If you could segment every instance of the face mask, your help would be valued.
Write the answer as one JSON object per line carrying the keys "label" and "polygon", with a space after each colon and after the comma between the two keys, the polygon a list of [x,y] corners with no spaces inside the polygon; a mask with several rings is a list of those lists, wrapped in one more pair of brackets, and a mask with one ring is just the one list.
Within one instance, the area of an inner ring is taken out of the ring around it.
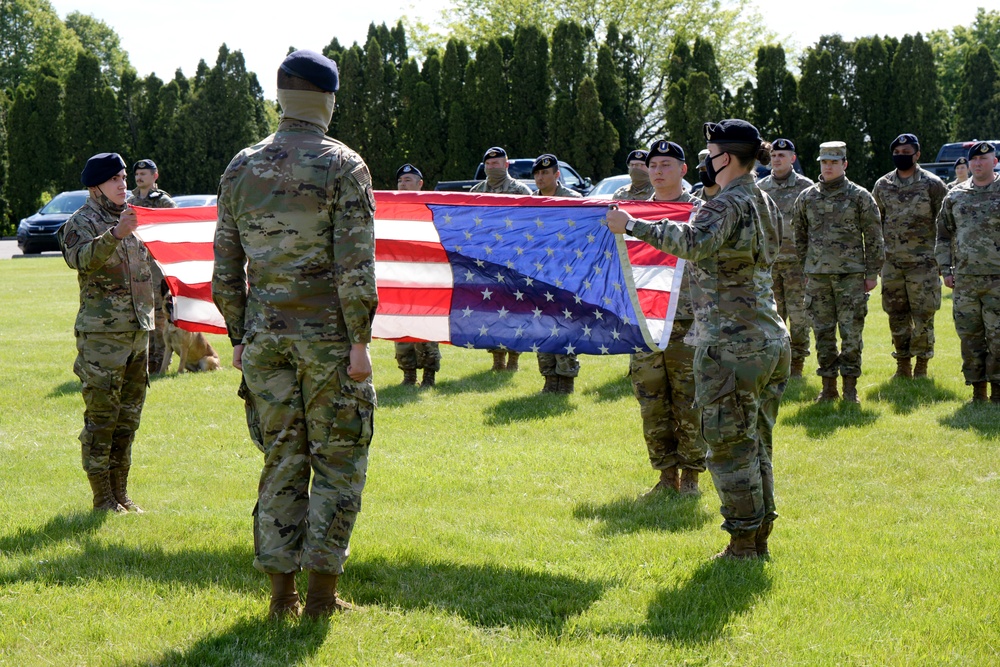
{"label": "face mask", "polygon": [[628,173],[630,177],[632,186],[638,189],[646,187],[650,182],[648,172],[639,168],[630,168]]}
{"label": "face mask", "polygon": [[277,98],[282,110],[282,119],[288,118],[300,120],[312,123],[322,127],[324,131],[328,128],[331,121],[335,104],[335,94],[310,91],[278,89]]}
{"label": "face mask", "polygon": [[491,184],[496,184],[504,180],[507,174],[507,170],[506,167],[486,167],[485,171],[487,179]]}
{"label": "face mask", "polygon": [[705,170],[707,178],[711,180],[712,185],[716,184],[718,174],[728,166],[728,164],[717,170],[714,167],[713,160],[725,153],[721,152],[715,155],[710,155],[705,158]]}
{"label": "face mask", "polygon": [[702,170],[699,170],[699,179],[704,187],[712,187],[716,185],[714,178],[710,177],[707,171],[707,162],[706,164],[706,169]]}
{"label": "face mask", "polygon": [[99,186],[91,190],[91,196],[101,208],[113,215],[119,215],[125,210],[126,206],[125,204],[120,205],[115,203],[108,197],[104,193]]}
{"label": "face mask", "polygon": [[914,155],[898,154],[896,155],[892,155],[892,161],[896,168],[901,171],[906,171],[912,168],[914,164]]}

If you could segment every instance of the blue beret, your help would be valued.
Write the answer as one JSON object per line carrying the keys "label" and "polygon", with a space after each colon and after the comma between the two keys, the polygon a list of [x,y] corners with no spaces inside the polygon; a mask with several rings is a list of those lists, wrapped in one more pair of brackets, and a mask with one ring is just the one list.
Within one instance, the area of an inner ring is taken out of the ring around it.
{"label": "blue beret", "polygon": [[487,159],[502,157],[507,159],[507,154],[505,150],[501,147],[494,146],[488,149],[485,153],[483,159],[484,163]]}
{"label": "blue beret", "polygon": [[409,163],[406,163],[399,168],[396,173],[396,177],[397,181],[405,174],[415,174],[418,178],[422,180],[423,176],[419,169]]}
{"label": "blue beret", "polygon": [[772,142],[771,146],[771,150],[778,150],[795,152],[795,145],[791,140],[783,138],[779,138]]}
{"label": "blue beret", "polygon": [[647,155],[648,155],[647,151],[641,149],[637,149],[632,151],[628,156],[626,162],[639,161],[646,162]]}
{"label": "blue beret", "polygon": [[919,141],[915,134],[905,133],[895,138],[890,146],[890,151],[901,145],[914,145],[916,150],[919,150]]}
{"label": "blue beret", "polygon": [[541,169],[554,168],[558,169],[558,160],[554,154],[543,154],[538,156],[533,163],[531,172],[532,174]]}
{"label": "blue beret", "polygon": [[674,158],[683,162],[686,158],[683,148],[678,144],[674,142],[666,140],[659,140],[652,143],[644,162],[648,166],[652,158],[658,156],[665,156]]}
{"label": "blue beret", "polygon": [[89,158],[81,175],[81,182],[86,187],[96,187],[107,181],[127,167],[119,153],[100,153]]}
{"label": "blue beret", "polygon": [[995,153],[995,147],[988,141],[980,141],[972,145],[969,150],[968,157],[970,161],[974,156]]}
{"label": "blue beret", "polygon": [[319,53],[309,50],[298,50],[288,55],[280,65],[280,69],[286,73],[306,80],[326,92],[336,92],[339,88],[339,75],[337,66],[335,62]]}
{"label": "blue beret", "polygon": [[703,125],[704,133],[706,140],[711,143],[748,143],[761,144],[762,140],[757,128],[745,120],[737,119],[727,119],[716,123],[708,122]]}

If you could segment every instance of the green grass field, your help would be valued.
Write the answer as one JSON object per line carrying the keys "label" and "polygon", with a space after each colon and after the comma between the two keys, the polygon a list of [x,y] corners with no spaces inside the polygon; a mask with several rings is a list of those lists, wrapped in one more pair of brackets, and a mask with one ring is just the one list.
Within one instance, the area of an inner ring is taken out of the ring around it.
{"label": "green grass field", "polygon": [[[812,404],[819,387],[811,357],[806,381],[789,386],[774,441],[778,512],[770,562],[718,563],[708,559],[725,544],[714,490],[706,474],[700,499],[636,500],[653,482],[623,357],[584,357],[576,395],[542,395],[533,354],[524,355],[520,374],[493,375],[488,353],[446,347],[436,389],[402,389],[390,342],[372,345],[379,401],[368,483],[341,592],[364,610],[322,622],[266,622],[267,579],[252,568],[251,516],[261,458],[246,436],[236,370],[168,376],[152,381],[136,443],[130,489],[146,515],[94,515],[80,459],[81,397],[72,369],[76,279],[58,257],[0,261],[0,665],[41,665],[995,665],[1000,663],[1000,536],[995,510],[1000,496],[1000,407],[968,405],[948,297],[937,318],[938,350],[927,381],[894,382],[887,324],[875,295],[868,318],[861,406]],[[226,363],[232,351],[224,336],[211,340]]]}

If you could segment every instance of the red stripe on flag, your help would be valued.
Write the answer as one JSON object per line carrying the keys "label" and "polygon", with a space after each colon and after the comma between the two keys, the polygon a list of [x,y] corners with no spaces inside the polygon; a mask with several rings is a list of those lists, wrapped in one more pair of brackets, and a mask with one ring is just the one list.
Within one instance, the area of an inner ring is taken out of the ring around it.
{"label": "red stripe on flag", "polygon": [[212,291],[210,282],[186,284],[180,281],[175,277],[167,275],[166,280],[172,294],[179,297],[187,297],[212,303]]}
{"label": "red stripe on flag", "polygon": [[449,263],[447,254],[440,243],[421,241],[413,241],[390,239],[376,239],[376,262],[394,261],[403,262]]}
{"label": "red stripe on flag", "polygon": [[139,207],[134,207],[137,214],[138,225],[200,222],[210,221],[214,223],[217,221],[217,211],[216,206],[205,206],[203,207],[171,208],[162,208],[158,209]]}
{"label": "red stripe on flag", "polygon": [[219,327],[201,322],[193,322],[185,320],[175,320],[174,323],[178,327],[191,332],[201,332],[217,334],[228,335],[228,331],[224,328]]}
{"label": "red stripe on flag", "polygon": [[423,221],[433,221],[433,215],[424,203],[404,202],[395,201],[394,195],[401,194],[394,192],[385,192],[379,191],[377,199],[376,219]]}
{"label": "red stripe on flag", "polygon": [[401,315],[449,315],[451,307],[452,290],[445,288],[410,288],[378,287],[379,303],[377,312],[386,314]]}
{"label": "red stripe on flag", "polygon": [[158,241],[149,241],[145,245],[161,264],[169,264],[186,261],[214,261],[214,250],[212,244],[187,242],[179,243],[173,243]]}
{"label": "red stripe on flag", "polygon": [[662,319],[666,317],[670,299],[670,292],[655,290],[637,289],[636,291],[640,304],[641,310],[646,317],[656,319]]}
{"label": "red stripe on flag", "polygon": [[641,241],[627,241],[626,243],[630,262],[635,266],[676,266],[677,260],[675,256],[667,254]]}

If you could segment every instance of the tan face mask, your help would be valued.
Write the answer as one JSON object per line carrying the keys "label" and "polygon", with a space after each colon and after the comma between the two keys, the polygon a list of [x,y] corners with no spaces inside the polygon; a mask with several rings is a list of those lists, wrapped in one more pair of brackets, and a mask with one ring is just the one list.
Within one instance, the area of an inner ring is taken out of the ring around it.
{"label": "tan face mask", "polygon": [[506,167],[489,167],[485,169],[487,180],[491,185],[497,185],[503,181],[507,175],[507,171]]}
{"label": "tan face mask", "polygon": [[628,171],[633,187],[640,189],[648,186],[650,182],[648,171],[638,168],[630,168]]}
{"label": "tan face mask", "polygon": [[331,93],[325,93],[310,91],[277,89],[277,98],[282,110],[282,119],[289,118],[309,122],[319,126],[325,131],[331,122],[335,103],[335,95]]}

